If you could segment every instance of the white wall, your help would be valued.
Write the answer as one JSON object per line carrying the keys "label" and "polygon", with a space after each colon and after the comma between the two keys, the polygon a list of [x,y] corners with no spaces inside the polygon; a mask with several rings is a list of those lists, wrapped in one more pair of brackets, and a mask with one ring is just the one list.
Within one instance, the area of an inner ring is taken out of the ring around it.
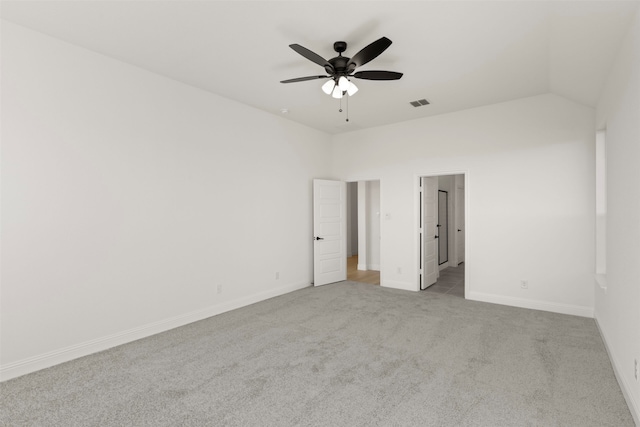
{"label": "white wall", "polygon": [[367,194],[366,198],[367,226],[367,270],[380,270],[380,181],[366,181]]}
{"label": "white wall", "polygon": [[609,350],[613,365],[636,422],[640,426],[640,379],[636,380],[634,376],[634,360],[640,361],[640,15],[636,15],[631,28],[619,52],[609,76],[597,108],[597,129],[606,128],[606,191],[607,195],[606,246],[606,291],[595,285],[595,316]]}
{"label": "white wall", "polygon": [[350,257],[358,254],[358,195],[357,191],[358,187],[358,182],[350,182],[346,184],[347,190],[347,256]]}
{"label": "white wall", "polygon": [[308,285],[312,276],[312,178],[329,178],[330,136],[283,119],[5,22],[2,26],[2,224],[1,376],[7,378]]}
{"label": "white wall", "polygon": [[[468,298],[588,316],[593,314],[594,222],[593,204],[594,156],[594,110],[554,95],[548,94],[479,108],[335,136],[333,156],[334,174],[345,180],[357,180],[361,177],[377,176],[381,179],[382,205],[381,235],[383,243],[381,257],[382,286],[418,290],[417,176],[466,173],[466,211],[468,215],[466,273]],[[529,280],[529,290],[520,289],[520,279]]]}

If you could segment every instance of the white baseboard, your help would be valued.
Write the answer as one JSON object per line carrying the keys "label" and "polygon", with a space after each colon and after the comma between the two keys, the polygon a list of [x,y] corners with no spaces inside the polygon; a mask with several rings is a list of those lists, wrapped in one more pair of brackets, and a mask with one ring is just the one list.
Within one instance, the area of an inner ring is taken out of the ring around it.
{"label": "white baseboard", "polygon": [[172,329],[271,298],[310,286],[310,283],[296,283],[234,300],[220,303],[209,307],[169,318],[99,338],[52,351],[0,366],[0,381],[4,381],[98,352]]}
{"label": "white baseboard", "polygon": [[598,321],[597,317],[594,317],[595,321],[606,350],[613,368],[614,373],[630,411],[634,419],[636,426],[640,426],[640,408],[637,403],[633,400],[631,392],[631,386],[620,373],[620,364],[609,346],[605,335]]}
{"label": "white baseboard", "polygon": [[380,271],[380,265],[378,264],[372,264],[368,265],[368,270]]}
{"label": "white baseboard", "polygon": [[477,292],[472,291],[465,294],[466,299],[485,302],[524,308],[553,312],[562,314],[566,314],[592,318],[594,317],[594,309],[590,307],[579,306],[559,303],[535,300]]}
{"label": "white baseboard", "polygon": [[412,291],[417,291],[417,289],[415,289],[415,283],[410,282],[398,281],[394,281],[381,279],[381,286],[384,287],[403,290]]}
{"label": "white baseboard", "polygon": [[358,263],[357,266],[357,270],[365,271],[367,270],[367,266],[366,264],[362,264]]}

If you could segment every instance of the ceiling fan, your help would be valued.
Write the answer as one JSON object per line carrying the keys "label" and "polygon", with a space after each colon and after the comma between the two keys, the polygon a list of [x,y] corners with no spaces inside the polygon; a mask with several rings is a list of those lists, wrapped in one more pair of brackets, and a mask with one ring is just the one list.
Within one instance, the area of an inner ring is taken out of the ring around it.
{"label": "ceiling fan", "polygon": [[373,60],[389,47],[392,42],[387,37],[382,37],[362,49],[351,58],[341,55],[347,48],[347,43],[343,41],[334,42],[334,49],[338,54],[338,56],[328,60],[298,44],[288,45],[296,52],[311,61],[323,67],[327,75],[319,75],[295,78],[281,81],[281,83],[291,83],[312,80],[330,78],[322,87],[324,92],[331,95],[335,98],[342,98],[346,93],[350,96],[356,93],[359,89],[348,79],[352,77],[367,80],[399,80],[403,74],[398,72],[388,71],[368,70],[355,72],[355,69]]}

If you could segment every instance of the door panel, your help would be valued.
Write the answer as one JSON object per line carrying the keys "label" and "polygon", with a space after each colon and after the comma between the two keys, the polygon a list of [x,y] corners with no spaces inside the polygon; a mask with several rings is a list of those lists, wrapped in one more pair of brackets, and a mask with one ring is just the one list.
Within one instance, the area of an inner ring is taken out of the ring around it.
{"label": "door panel", "polygon": [[433,177],[422,177],[423,202],[422,211],[423,218],[422,219],[423,230],[422,237],[422,249],[423,258],[422,263],[423,269],[422,276],[423,278],[421,288],[425,289],[433,284],[437,281],[438,273],[437,244],[437,240],[435,237],[437,234],[437,203],[438,179]]}
{"label": "door panel", "polygon": [[458,255],[457,264],[463,263],[465,260],[465,222],[464,220],[465,216],[464,211],[465,209],[464,202],[465,204],[464,187],[458,187],[456,194],[456,223],[457,227],[456,232],[457,256]]}
{"label": "door panel", "polygon": [[320,180],[313,180],[314,225],[314,285],[319,286],[339,281],[346,280],[346,184],[340,181]]}

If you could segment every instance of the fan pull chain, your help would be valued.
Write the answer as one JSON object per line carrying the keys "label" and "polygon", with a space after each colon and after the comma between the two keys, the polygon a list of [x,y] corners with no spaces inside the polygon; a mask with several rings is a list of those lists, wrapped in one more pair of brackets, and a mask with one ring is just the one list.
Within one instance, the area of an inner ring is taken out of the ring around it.
{"label": "fan pull chain", "polygon": [[348,109],[349,103],[348,99],[349,97],[346,92],[343,92],[343,96],[339,99],[339,112],[341,113],[343,112],[342,105],[342,99],[345,98],[346,98],[346,122],[349,122]]}
{"label": "fan pull chain", "polygon": [[346,122],[349,122],[349,103],[348,99],[349,97],[347,94],[346,105]]}

